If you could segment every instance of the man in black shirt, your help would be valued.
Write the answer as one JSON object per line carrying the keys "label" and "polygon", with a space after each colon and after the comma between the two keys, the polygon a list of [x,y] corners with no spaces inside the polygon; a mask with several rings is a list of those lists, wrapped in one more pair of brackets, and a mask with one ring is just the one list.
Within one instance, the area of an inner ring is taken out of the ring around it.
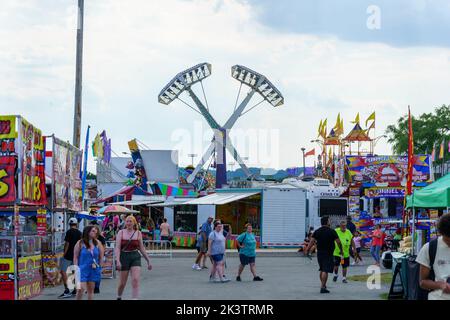
{"label": "man in black shirt", "polygon": [[320,293],[327,293],[331,292],[327,289],[326,285],[328,278],[328,273],[333,273],[334,267],[334,257],[333,255],[335,247],[335,242],[336,242],[342,254],[343,253],[342,246],[336,231],[330,228],[330,223],[328,217],[321,217],[321,227],[314,232],[308,245],[308,246],[303,254],[308,255],[312,247],[317,243],[317,257],[319,265],[320,276],[321,286]]}
{"label": "man in black shirt", "polygon": [[74,248],[76,244],[82,237],[82,233],[78,230],[77,225],[78,227],[78,222],[76,218],[69,218],[69,225],[70,227],[65,236],[64,255],[60,263],[60,271],[62,276],[65,289],[64,293],[63,293],[57,298],[67,298],[71,297],[76,294],[76,289],[71,293],[67,285],[67,281],[68,279],[66,271],[69,266],[73,265],[74,253]]}

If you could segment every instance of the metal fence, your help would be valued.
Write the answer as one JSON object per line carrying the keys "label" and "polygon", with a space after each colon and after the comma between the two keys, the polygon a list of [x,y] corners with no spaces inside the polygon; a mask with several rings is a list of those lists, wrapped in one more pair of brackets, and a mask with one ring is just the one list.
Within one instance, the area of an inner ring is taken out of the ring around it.
{"label": "metal fence", "polygon": [[[147,254],[150,256],[156,256],[167,257],[172,258],[173,254],[173,249],[172,244],[170,241],[164,240],[143,240],[144,246],[146,249]],[[109,248],[114,248],[115,244],[115,241],[107,241],[106,246]]]}

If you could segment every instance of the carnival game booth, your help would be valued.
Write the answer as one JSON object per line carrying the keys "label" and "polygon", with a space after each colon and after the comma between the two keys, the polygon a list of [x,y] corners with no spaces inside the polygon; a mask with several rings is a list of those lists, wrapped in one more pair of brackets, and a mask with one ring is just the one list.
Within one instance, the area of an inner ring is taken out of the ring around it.
{"label": "carnival game booth", "polygon": [[50,213],[48,222],[50,231],[46,236],[42,238],[42,258],[44,287],[62,284],[59,267],[60,261],[63,257],[65,233],[68,229],[67,221],[83,209],[82,200],[82,181],[81,177],[82,151],[68,143],[52,135],[46,137],[45,168],[46,179],[50,190],[48,198],[48,208]]}
{"label": "carnival game booth", "polygon": [[43,286],[43,281],[41,273],[41,239],[47,235],[47,212],[45,208],[47,204],[47,195],[45,181],[45,141],[40,130],[20,116],[12,115],[8,116],[0,116],[0,146],[1,150],[0,157],[0,213],[2,229],[0,235],[0,300],[29,299],[40,294]]}
{"label": "carnival game booth", "polygon": [[[372,155],[362,156],[356,156],[350,155],[345,157],[345,174],[348,184],[348,191],[349,213],[353,218],[355,223],[362,233],[363,243],[367,243],[370,239],[368,236],[373,230],[373,226],[380,222],[386,225],[389,233],[391,228],[395,228],[395,221],[402,219],[402,215],[404,208],[404,202],[408,157],[406,156],[376,156]],[[414,189],[418,189],[428,185],[431,181],[431,172],[430,159],[428,155],[415,155],[413,161],[413,185]]]}
{"label": "carnival game booth", "polygon": [[[192,200],[180,199],[176,201],[172,199],[170,203],[151,205],[153,206],[165,206],[165,216],[171,225],[177,226],[189,224],[190,230],[197,230],[211,216],[222,221],[225,226],[231,233],[227,242],[227,248],[236,248],[236,238],[240,233],[244,232],[245,224],[249,222],[253,225],[258,247],[299,247],[304,240],[306,228],[306,190],[288,185],[274,185],[256,189],[217,189],[215,193]],[[173,239],[177,245],[190,247],[195,244],[196,232],[188,232],[178,237],[176,228]]]}

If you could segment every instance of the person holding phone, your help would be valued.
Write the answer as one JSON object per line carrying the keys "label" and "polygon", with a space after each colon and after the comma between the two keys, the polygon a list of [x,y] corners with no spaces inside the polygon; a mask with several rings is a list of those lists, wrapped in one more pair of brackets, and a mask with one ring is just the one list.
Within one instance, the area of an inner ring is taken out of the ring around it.
{"label": "person holding phone", "polygon": [[256,239],[252,231],[252,225],[248,223],[246,226],[246,231],[237,237],[237,244],[239,253],[240,263],[237,276],[236,281],[241,282],[241,275],[246,265],[250,265],[250,270],[253,275],[253,281],[264,281],[261,277],[257,276],[255,263],[256,253]]}

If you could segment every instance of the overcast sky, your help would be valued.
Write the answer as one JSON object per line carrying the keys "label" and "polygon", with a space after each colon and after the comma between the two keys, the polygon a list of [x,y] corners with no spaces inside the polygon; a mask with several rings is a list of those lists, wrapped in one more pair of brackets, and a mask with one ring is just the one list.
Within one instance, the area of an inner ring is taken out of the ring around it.
{"label": "overcast sky", "polygon": [[[256,132],[260,149],[267,134],[270,146],[256,158],[244,143],[236,146],[242,156],[251,156],[250,164],[283,168],[300,165],[300,147],[312,148],[311,139],[315,138],[319,121],[325,117],[333,125],[338,112],[343,116],[346,133],[351,127],[350,122],[359,110],[363,121],[373,110],[377,112],[376,136],[382,134],[387,126],[406,113],[408,103],[416,115],[450,102],[450,2],[445,0],[343,1],[205,0],[184,1],[180,0],[151,1],[147,0],[85,0],[82,142],[89,123],[94,134],[106,128],[115,152],[127,151],[127,141],[136,137],[152,149],[171,149],[184,145],[180,158],[181,164],[190,163],[187,153],[202,153],[211,134],[201,116],[177,101],[168,106],[157,103],[157,94],[177,72],[201,62],[212,63],[212,75],[203,82],[211,112],[219,123],[224,123],[233,110],[239,85],[230,75],[231,65],[240,64],[264,74],[284,94],[285,104],[276,109],[265,102],[238,120],[234,129],[236,133]],[[72,140],[75,69],[76,19],[77,15],[76,0],[3,0],[0,15],[0,103],[2,114],[20,114],[48,134],[54,134],[64,140]],[[377,154],[391,154],[390,146],[383,139],[376,146]],[[367,21],[376,16],[380,18],[378,28],[368,27]],[[201,125],[205,132],[196,135]],[[263,154],[272,157],[268,164]],[[201,98],[201,86],[195,88]],[[256,96],[250,105],[259,102]]]}

